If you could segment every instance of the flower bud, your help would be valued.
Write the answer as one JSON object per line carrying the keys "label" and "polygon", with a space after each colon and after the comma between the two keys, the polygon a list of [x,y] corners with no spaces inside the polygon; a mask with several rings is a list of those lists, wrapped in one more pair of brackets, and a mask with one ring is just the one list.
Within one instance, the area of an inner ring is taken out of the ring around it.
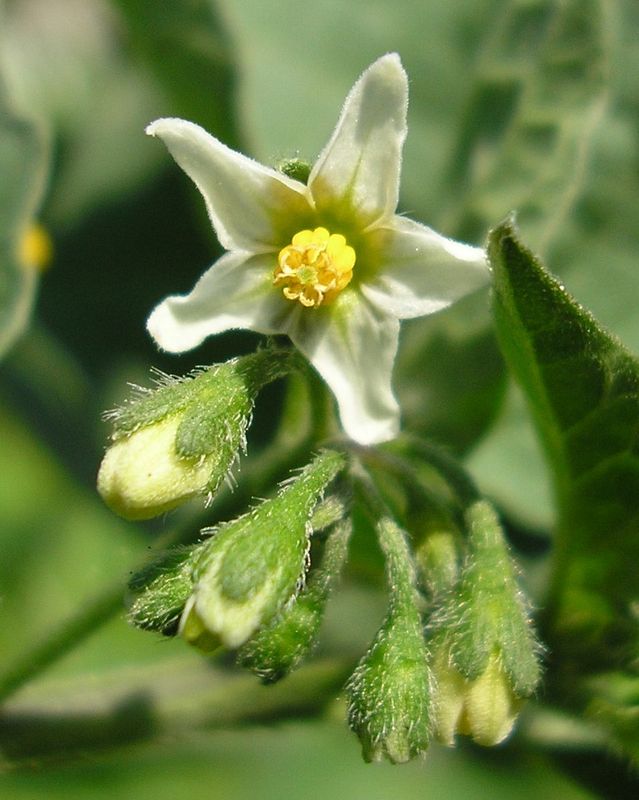
{"label": "flower bud", "polygon": [[491,655],[484,671],[479,677],[472,681],[464,678],[458,670],[447,661],[448,653],[445,648],[434,656],[433,671],[436,685],[433,720],[438,742],[454,747],[456,734],[470,735],[479,745],[490,746],[498,744],[510,734],[523,701],[514,692],[509,679],[504,672],[497,651]]}
{"label": "flower bud", "polygon": [[141,390],[141,395],[108,415],[114,424],[113,444],[106,453],[98,473],[98,490],[109,508],[127,519],[148,519],[172,509],[195,496],[215,493],[245,444],[245,435],[256,395],[262,386],[287,372],[290,367],[290,358],[285,352],[267,348],[254,354],[206,369],[181,380],[166,378],[161,386],[154,390]]}
{"label": "flower bud", "polygon": [[208,654],[218,649],[222,644],[220,637],[208,630],[204,622],[199,615],[195,606],[195,599],[192,595],[185,605],[179,628],[179,633],[188,643],[202,652]]}
{"label": "flower bud", "polygon": [[[326,540],[320,566],[312,572],[304,588],[291,604],[285,607],[272,624],[261,629],[243,646],[238,655],[238,662],[260,676],[264,682],[272,683],[284,677],[291,672],[315,645],[330,592],[340,573],[346,557],[351,528],[350,519],[336,525]],[[333,508],[323,507],[320,512],[313,515],[313,519],[326,517]]]}
{"label": "flower bud", "polygon": [[459,567],[457,536],[454,531],[443,529],[430,531],[418,548],[415,555],[418,567],[423,583],[427,589],[431,598],[435,599],[450,591],[458,579]]}
{"label": "flower bud", "polygon": [[307,185],[311,170],[311,165],[303,160],[295,157],[294,158],[284,159],[278,166],[278,170],[287,176]]}
{"label": "flower bud", "polygon": [[360,662],[347,685],[349,700],[349,724],[361,740],[365,761],[379,761],[384,757],[394,763],[402,763],[426,752],[430,736],[430,708],[431,682],[420,612],[420,599],[415,586],[415,574],[408,547],[402,531],[390,519],[382,519],[377,526],[380,543],[386,557],[387,581],[391,592],[388,613],[369,650]]}
{"label": "flower bud", "polygon": [[302,587],[307,566],[311,516],[318,499],[344,464],[343,456],[335,452],[324,451],[294,480],[281,489],[275,498],[265,501],[245,515],[214,530],[193,572],[194,585],[192,602],[185,610],[180,626],[184,636],[188,626],[201,626],[230,648],[238,648],[260,627],[269,623],[292,601]]}
{"label": "flower bud", "polygon": [[170,510],[207,490],[216,459],[214,453],[206,458],[183,458],[178,455],[175,445],[176,435],[182,416],[174,416],[140,429],[128,437],[119,439],[108,450],[99,469],[97,485],[99,492],[107,505],[117,514],[127,519],[148,519]]}
{"label": "flower bud", "polygon": [[157,631],[169,637],[177,634],[180,618],[192,592],[192,570],[202,551],[203,543],[190,547],[177,547],[135,574],[128,584],[131,597],[127,616],[130,623],[142,629]]}
{"label": "flower bud", "polygon": [[429,622],[433,667],[436,689],[433,715],[436,734],[440,741],[452,746],[456,733],[468,734],[481,745],[496,745],[510,733],[523,700],[534,692],[540,678],[539,647],[530,624],[525,602],[516,582],[515,571],[497,517],[488,503],[480,500],[471,506],[466,515],[468,531],[468,550],[458,586],[447,594]]}
{"label": "flower bud", "polygon": [[471,736],[476,743],[486,746],[496,745],[505,739],[511,732],[523,701],[515,695],[510,680],[503,669],[498,655],[495,651],[490,657],[484,672],[467,686],[464,693],[464,712],[460,719],[459,732]]}

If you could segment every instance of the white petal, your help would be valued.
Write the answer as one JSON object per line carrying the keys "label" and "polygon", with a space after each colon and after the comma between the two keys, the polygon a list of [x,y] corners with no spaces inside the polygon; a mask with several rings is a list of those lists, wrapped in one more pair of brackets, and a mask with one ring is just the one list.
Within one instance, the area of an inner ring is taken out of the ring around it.
{"label": "white petal", "polygon": [[380,253],[381,267],[379,274],[367,284],[362,284],[361,289],[367,298],[385,312],[402,319],[418,317],[435,312],[488,283],[490,275],[484,250],[449,239],[418,223],[402,217],[395,217],[390,226],[374,230],[369,235],[372,239],[372,246]]}
{"label": "white petal", "polygon": [[268,254],[250,256],[244,253],[227,253],[218,260],[199,280],[189,295],[181,296],[169,296],[154,309],[147,322],[147,328],[160,348],[172,352],[183,352],[198,346],[207,336],[231,329],[247,329],[266,334],[282,332],[282,321],[289,310],[290,303],[272,285],[274,254]]}
{"label": "white petal", "polygon": [[361,444],[374,444],[394,438],[399,431],[399,408],[391,387],[391,375],[398,344],[399,323],[395,318],[380,313],[353,291],[344,291],[332,306],[322,309],[301,309],[295,316],[295,325],[288,330],[289,337],[311,362],[326,382],[337,399],[341,421],[347,435]]}
{"label": "white petal", "polygon": [[278,220],[289,219],[293,216],[309,216],[308,191],[305,186],[227,147],[197,125],[180,119],[166,118],[155,121],[146,128],[147,134],[161,138],[178,164],[192,179],[204,197],[209,215],[220,242],[224,248],[256,251],[282,246]]}
{"label": "white petal", "polygon": [[359,213],[363,226],[392,215],[397,207],[402,149],[406,134],[406,118],[408,98],[407,78],[397,54],[389,54],[376,61],[364,72],[347,97],[339,120],[330,140],[318,158],[309,178],[309,186],[319,211],[342,200],[350,202]]}

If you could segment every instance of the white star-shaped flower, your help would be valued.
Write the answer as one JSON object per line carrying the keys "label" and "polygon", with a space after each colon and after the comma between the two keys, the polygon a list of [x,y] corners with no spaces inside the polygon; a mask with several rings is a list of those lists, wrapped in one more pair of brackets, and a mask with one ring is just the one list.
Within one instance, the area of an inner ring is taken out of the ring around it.
{"label": "white star-shaped flower", "polygon": [[397,54],[389,54],[374,62],[357,81],[348,96],[335,129],[304,184],[232,150],[194,124],[180,119],[159,119],[148,127],[146,132],[162,139],[174,158],[200,189],[220,243],[228,251],[205,273],[187,296],[170,296],[155,308],[148,321],[148,329],[159,346],[169,352],[183,352],[198,346],[207,336],[231,329],[248,329],[265,334],[286,334],[322,376],[337,399],[341,421],[346,433],[358,443],[371,444],[393,439],[399,428],[399,408],[391,387],[392,368],[398,346],[399,320],[423,316],[438,311],[487,282],[488,274],[484,251],[443,237],[426,226],[396,214],[408,99],[407,78]]}

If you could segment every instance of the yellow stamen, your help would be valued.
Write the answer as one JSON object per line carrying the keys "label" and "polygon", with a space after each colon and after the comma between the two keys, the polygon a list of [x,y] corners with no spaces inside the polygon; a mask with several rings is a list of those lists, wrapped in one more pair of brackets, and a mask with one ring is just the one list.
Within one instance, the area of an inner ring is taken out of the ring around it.
{"label": "yellow stamen", "polygon": [[348,284],[352,278],[356,255],[354,248],[348,245],[344,236],[340,234],[332,234],[325,228],[319,227],[312,230],[306,229],[298,232],[293,237],[290,245],[283,248],[278,255],[278,264],[274,273],[273,284],[282,287],[283,296],[290,300],[296,300],[306,307],[317,307],[331,302]]}

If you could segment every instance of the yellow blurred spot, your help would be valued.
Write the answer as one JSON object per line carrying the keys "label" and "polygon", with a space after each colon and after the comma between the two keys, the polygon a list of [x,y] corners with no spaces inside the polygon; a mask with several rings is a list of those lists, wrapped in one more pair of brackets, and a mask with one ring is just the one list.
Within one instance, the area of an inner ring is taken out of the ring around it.
{"label": "yellow blurred spot", "polygon": [[38,271],[44,271],[49,265],[52,259],[53,253],[53,246],[51,238],[43,226],[37,223],[32,223],[25,231],[20,241],[18,249],[18,260],[25,268],[32,268]]}

